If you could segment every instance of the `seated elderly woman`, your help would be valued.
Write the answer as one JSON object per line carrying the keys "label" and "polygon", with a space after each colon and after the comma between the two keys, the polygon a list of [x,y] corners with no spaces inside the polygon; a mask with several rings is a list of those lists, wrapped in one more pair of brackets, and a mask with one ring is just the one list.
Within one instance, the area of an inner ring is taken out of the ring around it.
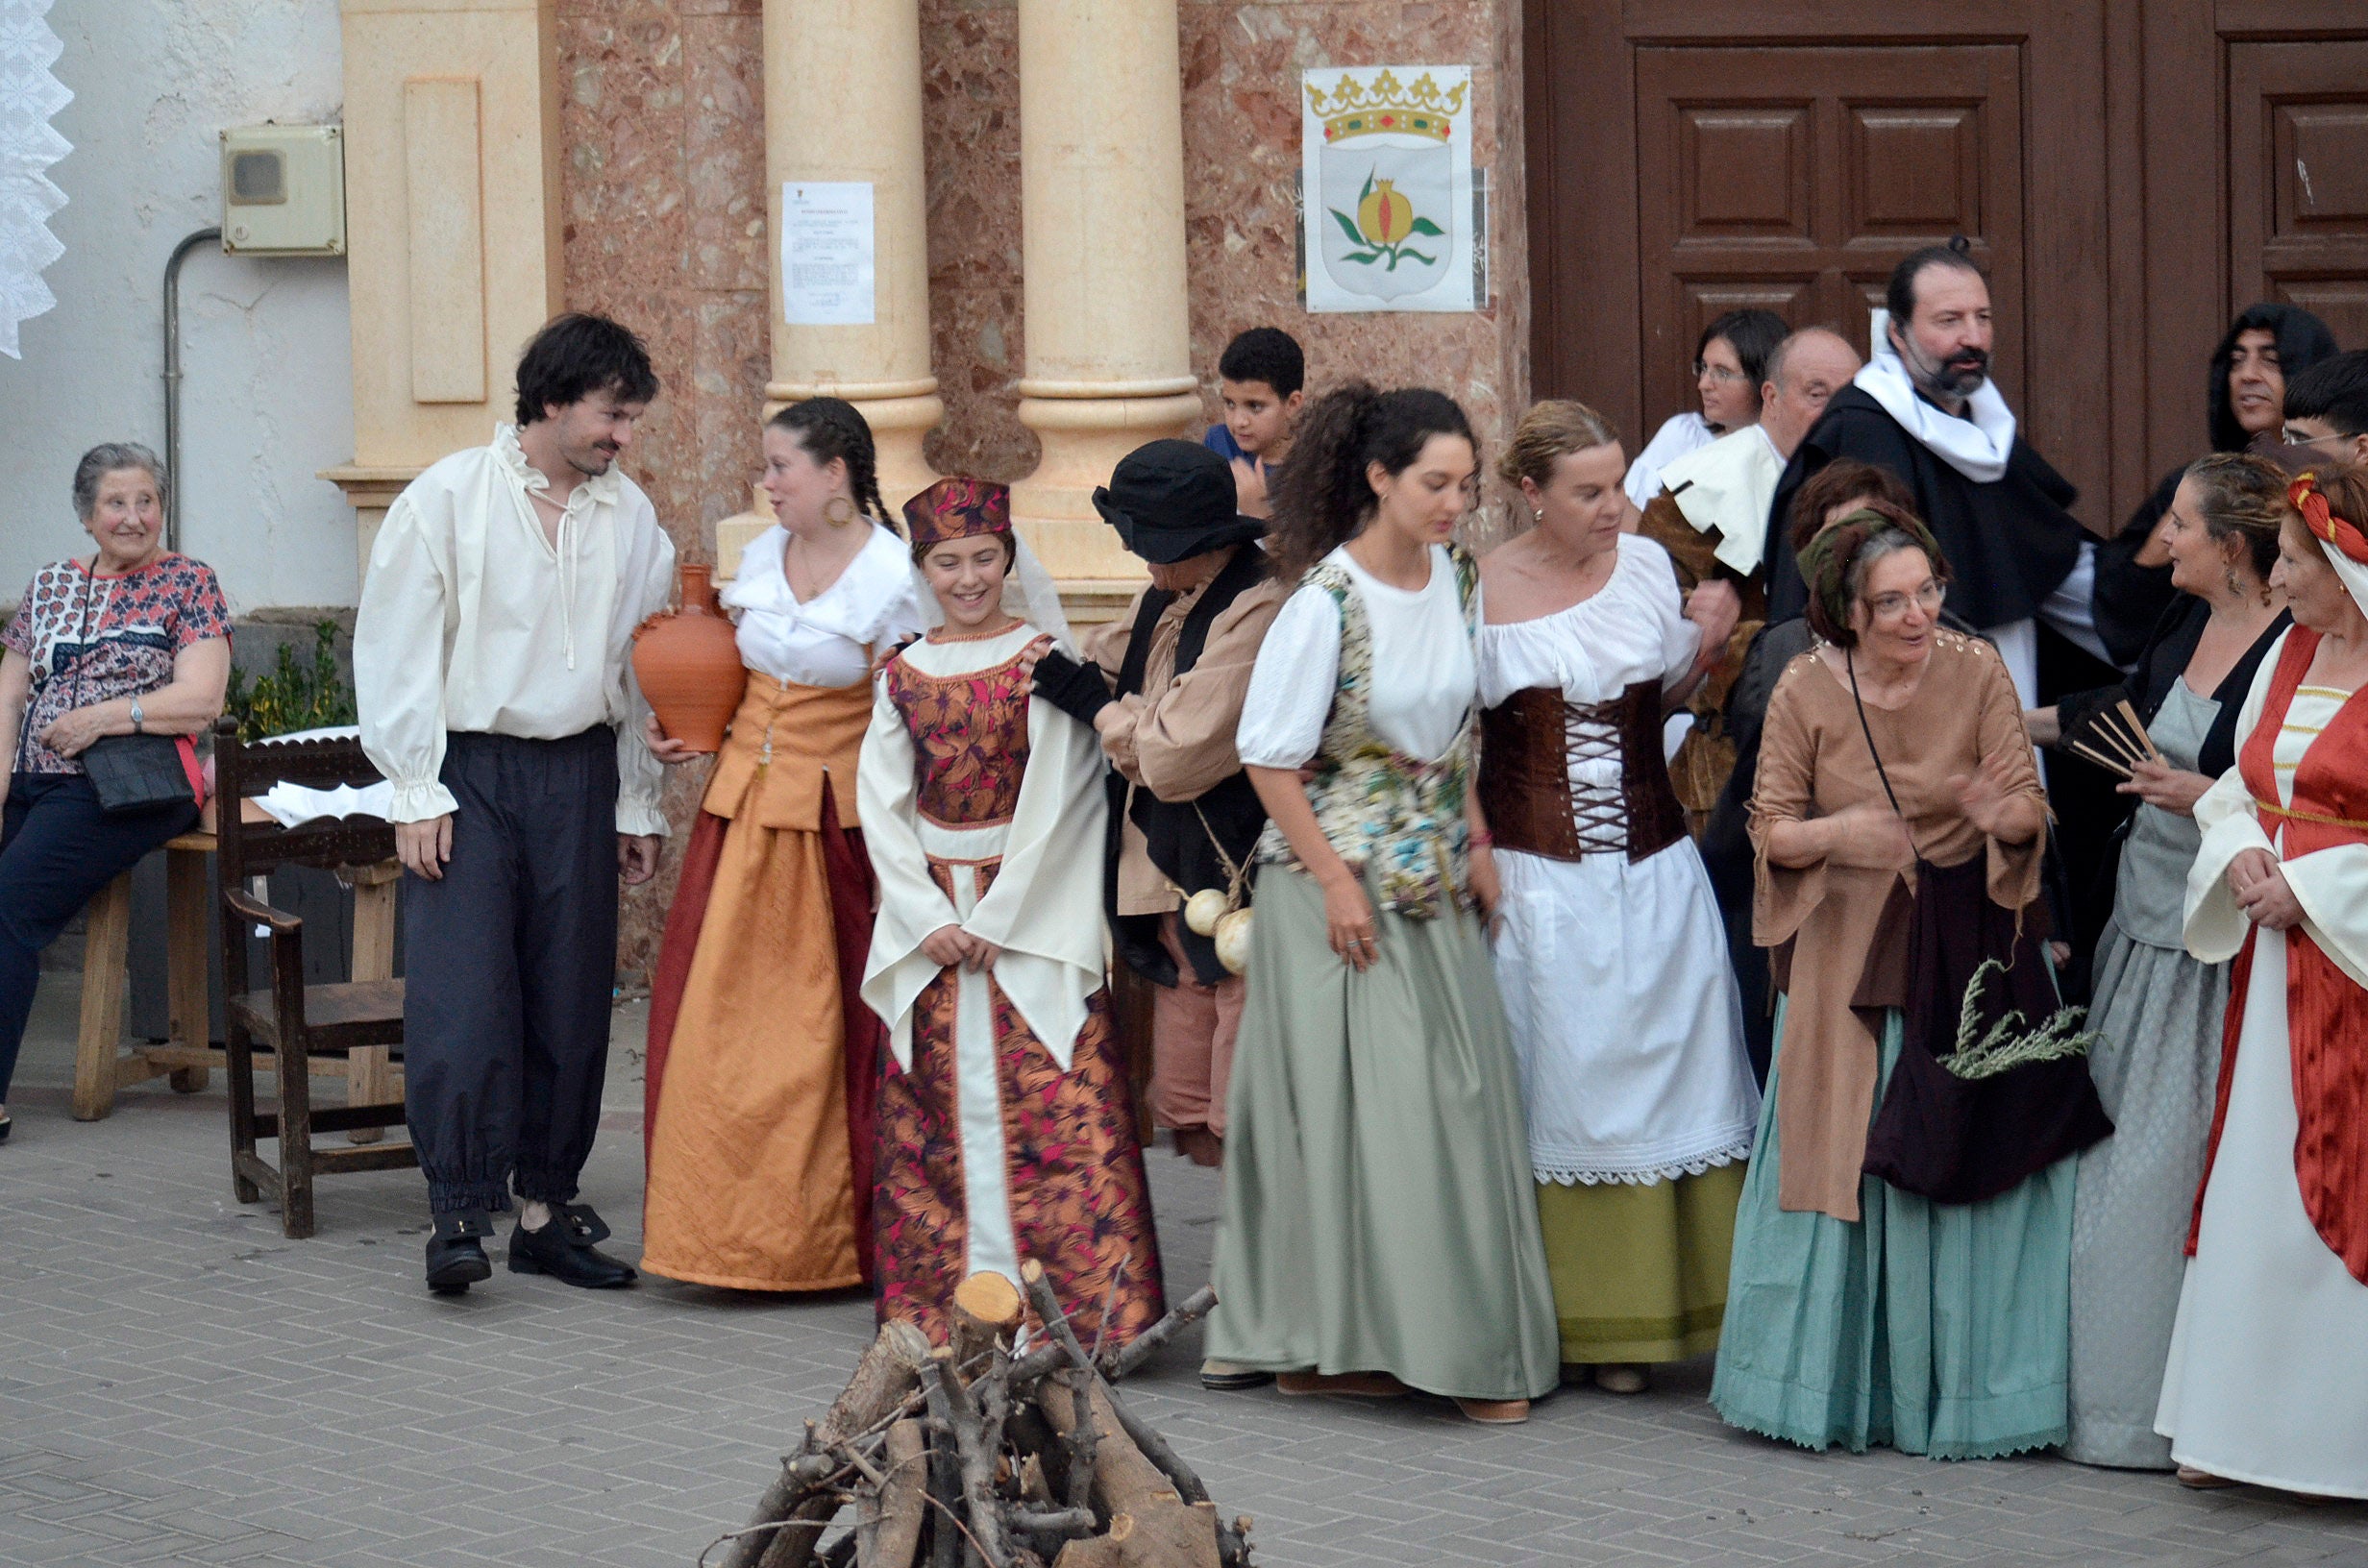
{"label": "seated elderly woman", "polygon": [[36,988],[38,954],[90,897],[123,870],[198,820],[195,787],[179,802],[125,805],[153,793],[93,783],[90,747],[112,737],[198,735],[222,710],[231,662],[228,608],[210,568],[162,548],[164,478],[159,458],[143,445],[108,443],[84,454],[72,481],[75,507],[96,549],[39,569],[0,641],[0,742],[9,748],[10,768],[0,778],[0,1139],[11,1129],[4,1106]]}
{"label": "seated elderly woman", "polygon": [[2076,1152],[2109,1132],[2040,951],[2039,867],[2047,812],[2012,683],[1995,649],[1939,625],[1947,565],[1921,521],[1880,500],[1832,521],[1807,516],[1794,533],[1818,646],[1791,660],[1769,699],[1750,816],[1757,864],[1755,940],[1777,950],[1777,1054],[1736,1225],[1727,1311],[1711,1399],[1730,1424],[1814,1448],[1882,1444],[1935,1457],[1982,1458],[2058,1443],[2065,1436],[2068,1269]]}

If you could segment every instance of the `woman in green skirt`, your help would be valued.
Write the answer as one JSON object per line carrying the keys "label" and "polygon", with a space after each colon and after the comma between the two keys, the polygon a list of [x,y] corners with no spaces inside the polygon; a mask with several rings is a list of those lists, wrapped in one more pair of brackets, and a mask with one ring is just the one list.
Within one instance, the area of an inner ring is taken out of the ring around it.
{"label": "woman in green skirt", "polygon": [[1975,1013],[1977,1041],[2011,1008],[2062,1031],[2035,923],[2046,810],[2013,686],[1995,649],[1939,625],[1947,566],[1920,520],[1880,502],[1797,535],[1817,645],[1780,676],[1767,712],[1750,820],[1758,865],[1756,941],[1778,949],[1778,1049],[1736,1226],[1725,1324],[1711,1399],[1730,1424],[1816,1449],[1882,1443],[1932,1457],[1985,1458],[2060,1443],[2066,1433],[2069,1257],[2076,1150],[2109,1132],[2081,1059],[2064,1053],[1987,1074],[1961,1046],[1961,1003]]}
{"label": "woman in green skirt", "polygon": [[1442,393],[1350,384],[1311,409],[1281,484],[1275,550],[1282,576],[1300,582],[1262,644],[1239,731],[1240,756],[1272,821],[1261,844],[1245,1006],[1229,1098],[1224,1203],[1207,1353],[1242,1368],[1274,1373],[1281,1391],[1389,1397],[1416,1389],[1451,1398],[1473,1421],[1517,1422],[1560,1377],[1556,1317],[1526,1155],[1520,1086],[1478,912],[1497,892],[1485,825],[1468,790],[1475,731],[1477,572],[1449,537],[1469,503],[1477,449],[1464,412]]}

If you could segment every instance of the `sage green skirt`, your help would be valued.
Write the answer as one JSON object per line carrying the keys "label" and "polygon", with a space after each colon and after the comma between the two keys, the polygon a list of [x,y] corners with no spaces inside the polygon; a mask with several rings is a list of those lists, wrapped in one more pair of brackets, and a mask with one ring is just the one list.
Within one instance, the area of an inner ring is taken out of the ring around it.
{"label": "sage green skirt", "polygon": [[1490,1401],[1542,1396],[1559,1383],[1558,1327],[1529,1163],[1518,1076],[1479,921],[1461,910],[1423,921],[1378,912],[1378,959],[1360,975],[1328,948],[1322,893],[1305,873],[1270,865],[1257,886],[1245,1003],[1229,1095],[1222,1217],[1213,1271],[1220,1303],[1208,1323],[1206,1354],[1256,1369],[1388,1372],[1428,1393]]}
{"label": "sage green skirt", "polygon": [[1716,1348],[1726,1301],[1736,1214],[1747,1169],[1740,1162],[1644,1185],[1540,1183],[1537,1189],[1547,1259],[1558,1311],[1562,1360],[1570,1363],[1653,1363],[1684,1360]]}
{"label": "sage green skirt", "polygon": [[[1725,1320],[1711,1398],[1720,1416],[1735,1426],[1817,1450],[1838,1444],[1858,1453],[1876,1443],[1940,1458],[1992,1458],[2061,1443],[2067,1433],[2070,1251],[2077,1156],[2060,1160],[1995,1197],[1971,1205],[1938,1205],[1869,1176],[1862,1179],[1861,1221],[1778,1208],[1777,1076],[1772,1070],[1736,1227]],[[1902,1045],[1901,1015],[1889,1010],[1882,1033],[1878,1107]]]}

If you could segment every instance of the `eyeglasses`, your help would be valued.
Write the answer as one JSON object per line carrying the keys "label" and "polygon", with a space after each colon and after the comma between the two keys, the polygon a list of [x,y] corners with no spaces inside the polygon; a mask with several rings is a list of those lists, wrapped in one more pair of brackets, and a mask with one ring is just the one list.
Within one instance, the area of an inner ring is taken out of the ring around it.
{"label": "eyeglasses", "polygon": [[1929,580],[1912,595],[1893,592],[1876,596],[1867,601],[1872,617],[1881,620],[1895,620],[1905,614],[1912,600],[1929,616],[1937,613],[1945,600],[1945,588],[1936,580]]}
{"label": "eyeglasses", "polygon": [[1692,372],[1697,380],[1706,377],[1720,384],[1733,384],[1744,382],[1748,380],[1746,373],[1739,369],[1711,364],[1698,358],[1692,365]]}
{"label": "eyeglasses", "polygon": [[2289,426],[2282,429],[2282,445],[2290,448],[2309,448],[2328,441],[2337,441],[2345,439],[2339,432],[2314,436],[2301,433]]}

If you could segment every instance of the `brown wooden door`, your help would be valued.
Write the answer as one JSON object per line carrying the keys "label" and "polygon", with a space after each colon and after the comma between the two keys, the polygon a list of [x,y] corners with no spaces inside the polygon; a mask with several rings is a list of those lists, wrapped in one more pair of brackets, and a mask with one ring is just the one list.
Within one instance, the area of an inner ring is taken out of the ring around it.
{"label": "brown wooden door", "polygon": [[2260,298],[2291,302],[2318,313],[2347,349],[2368,346],[2368,40],[2298,42],[2231,41],[2228,46],[2229,282],[2236,306]]}
{"label": "brown wooden door", "polygon": [[1636,441],[1693,400],[1686,370],[1699,328],[1724,307],[1764,304],[1796,324],[1832,323],[1863,347],[1867,307],[1907,251],[1963,232],[1979,245],[1999,312],[1998,378],[2032,438],[2083,492],[2082,517],[2096,527],[2124,505],[2109,495],[2106,367],[2114,303],[2108,285],[2107,24],[2122,14],[2100,0],[1525,0],[1524,54],[1533,386],[1537,395],[1578,397],[1604,409]]}
{"label": "brown wooden door", "polygon": [[1896,262],[1914,249],[1965,233],[1988,274],[2003,336],[1997,355],[2001,387],[2019,404],[2025,326],[2023,156],[2018,48],[2004,44],[1871,47],[1640,47],[1636,53],[1635,86],[1640,189],[1661,195],[1640,206],[1639,235],[1645,420],[1639,433],[1695,402],[1688,362],[1701,330],[1723,310],[1756,306],[1775,311],[1794,327],[1831,325],[1867,353],[1869,317]]}

